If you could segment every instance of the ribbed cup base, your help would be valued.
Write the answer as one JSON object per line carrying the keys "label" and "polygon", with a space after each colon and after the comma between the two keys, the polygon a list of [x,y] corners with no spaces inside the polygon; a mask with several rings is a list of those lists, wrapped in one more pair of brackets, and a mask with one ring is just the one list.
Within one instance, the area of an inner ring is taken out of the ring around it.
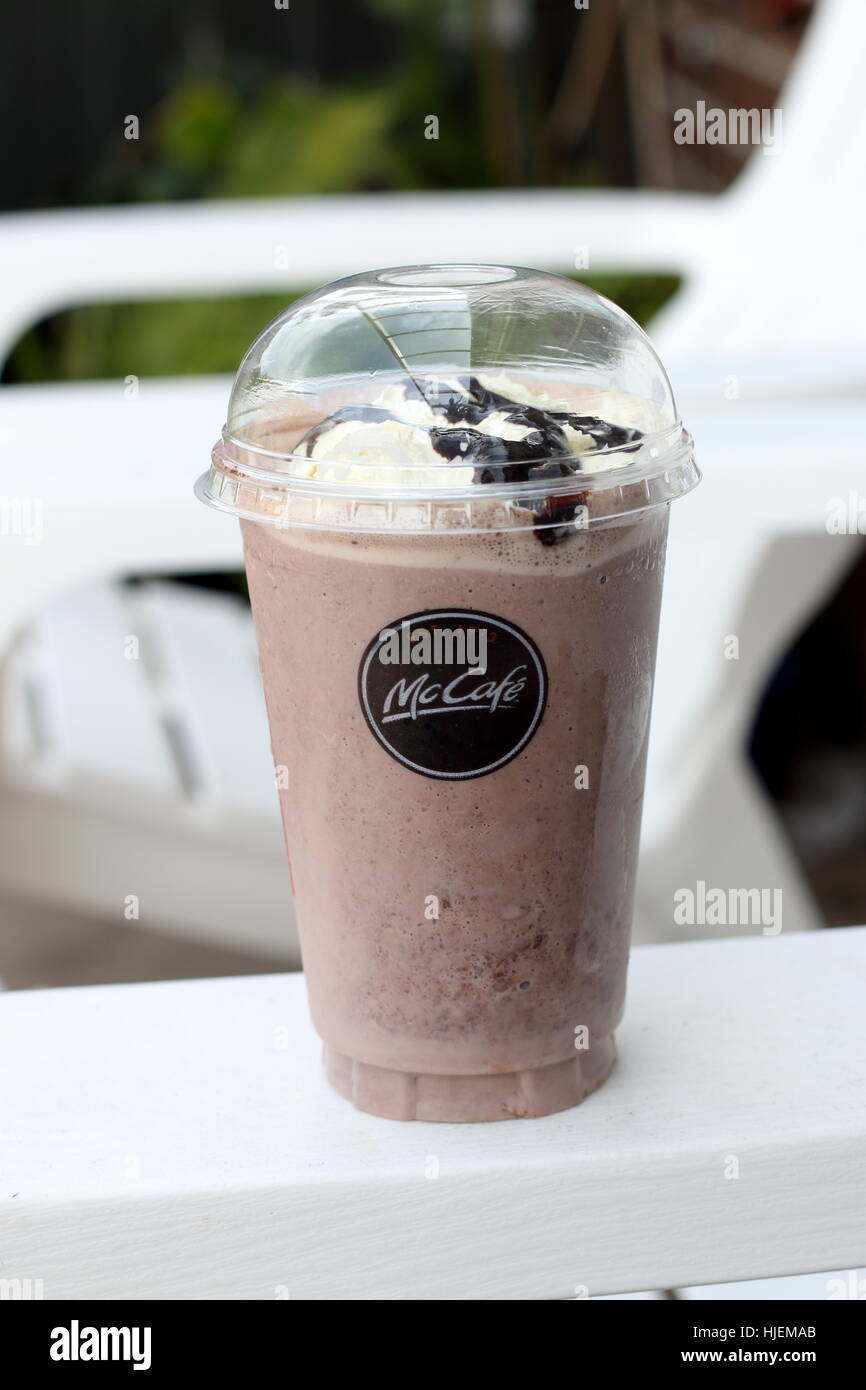
{"label": "ribbed cup base", "polygon": [[616,1058],[613,1034],[567,1060],[543,1067],[499,1074],[447,1075],[418,1074],[383,1068],[360,1062],[324,1046],[325,1071],[332,1086],[359,1110],[391,1119],[451,1122],[475,1122],[544,1116],[576,1106],[607,1079]]}

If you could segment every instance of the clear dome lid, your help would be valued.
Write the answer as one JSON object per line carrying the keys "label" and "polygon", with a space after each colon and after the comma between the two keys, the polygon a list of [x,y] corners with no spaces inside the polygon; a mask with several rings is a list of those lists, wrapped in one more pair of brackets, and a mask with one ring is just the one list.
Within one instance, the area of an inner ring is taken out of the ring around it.
{"label": "clear dome lid", "polygon": [[689,436],[679,421],[667,375],[646,333],[619,307],[578,282],[527,269],[478,265],[436,265],[375,271],[338,281],[289,306],[255,340],[238,370],[221,439],[213,451],[212,467],[196,488],[203,500],[249,519],[283,525],[374,531],[534,529],[572,524],[578,508],[585,525],[658,505],[688,491],[699,480]]}

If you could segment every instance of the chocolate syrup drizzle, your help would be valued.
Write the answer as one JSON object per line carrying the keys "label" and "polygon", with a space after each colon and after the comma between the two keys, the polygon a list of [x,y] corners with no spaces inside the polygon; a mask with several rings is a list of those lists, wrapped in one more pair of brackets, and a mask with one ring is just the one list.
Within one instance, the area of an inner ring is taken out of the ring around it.
{"label": "chocolate syrup drizzle", "polygon": [[[428,429],[432,449],[443,458],[474,467],[476,481],[482,484],[519,482],[577,476],[581,473],[580,456],[570,455],[563,424],[592,437],[596,450],[639,448],[642,431],[613,424],[597,417],[565,411],[548,410],[515,401],[482,385],[474,375],[456,377],[453,382],[421,377],[408,380],[443,423]],[[587,493],[580,491],[532,500],[528,505],[536,519],[535,532],[541,544],[552,545],[573,533],[575,509],[584,503]],[[347,421],[379,422],[401,418],[386,408],[367,405],[352,405],[341,408],[309,431],[302,440],[309,455],[318,439],[335,425]],[[474,428],[494,413],[503,413],[507,422],[530,429],[525,437],[515,440],[485,433]]]}

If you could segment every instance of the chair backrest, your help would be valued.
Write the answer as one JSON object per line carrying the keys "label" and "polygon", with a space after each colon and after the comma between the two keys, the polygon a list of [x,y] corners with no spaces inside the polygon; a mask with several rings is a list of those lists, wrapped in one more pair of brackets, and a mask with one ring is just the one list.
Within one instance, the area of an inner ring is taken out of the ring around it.
{"label": "chair backrest", "polygon": [[817,375],[838,379],[866,367],[863,324],[866,317],[866,276],[863,269],[862,240],[866,214],[866,106],[861,95],[866,54],[866,4],[861,0],[820,0],[781,95],[781,140],[776,146],[755,150],[736,184],[721,198],[699,271],[659,317],[653,330],[667,359],[717,363],[719,377],[737,373],[738,363],[766,361],[768,353],[781,359],[780,379],[808,384]]}
{"label": "chair backrest", "polygon": [[786,188],[800,201],[814,190],[831,199],[862,195],[862,189],[856,187],[856,171],[866,169],[866,110],[862,98],[863,65],[866,58],[866,9],[861,0],[818,0],[813,18],[796,55],[782,93],[783,135],[778,154],[751,161],[744,172],[743,186],[764,184],[776,194]]}

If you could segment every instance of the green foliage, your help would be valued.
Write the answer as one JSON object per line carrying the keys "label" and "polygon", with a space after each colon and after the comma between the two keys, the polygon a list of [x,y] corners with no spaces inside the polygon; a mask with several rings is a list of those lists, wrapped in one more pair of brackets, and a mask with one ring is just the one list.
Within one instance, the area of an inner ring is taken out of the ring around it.
{"label": "green foliage", "polygon": [[219,170],[240,116],[240,104],[237,93],[224,82],[192,80],[177,87],[160,111],[158,141],[164,161],[178,169],[199,173]]}
{"label": "green foliage", "polygon": [[221,171],[212,188],[214,195],[227,197],[284,196],[330,193],[375,186],[400,186],[408,181],[408,171],[389,149],[388,133],[395,116],[396,92],[388,87],[369,88],[353,87],[335,91],[296,81],[284,82],[267,90],[252,112],[244,113],[236,124]]}
{"label": "green foliage", "polygon": [[267,79],[247,101],[225,78],[181,82],[153,118],[138,150],[114,149],[87,191],[87,202],[168,200],[208,197],[266,197],[340,192],[373,187],[412,187],[412,165],[397,150],[389,135],[400,115],[400,88],[392,84],[329,87],[299,78]]}

